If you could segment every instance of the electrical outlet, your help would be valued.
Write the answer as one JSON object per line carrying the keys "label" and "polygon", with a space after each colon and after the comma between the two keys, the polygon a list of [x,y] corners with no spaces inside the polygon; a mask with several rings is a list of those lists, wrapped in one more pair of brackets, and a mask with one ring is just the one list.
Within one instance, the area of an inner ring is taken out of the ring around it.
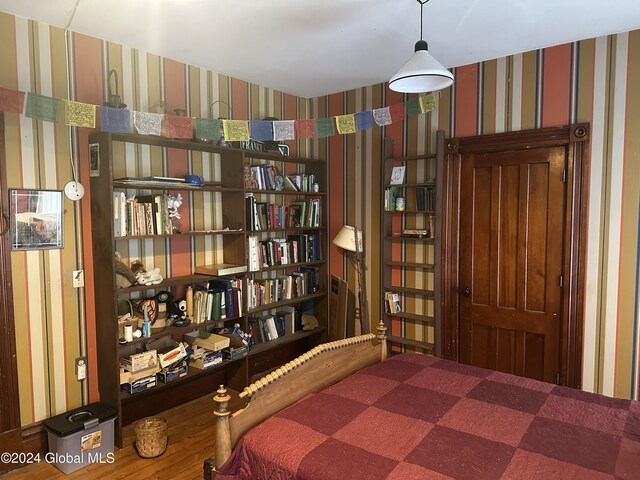
{"label": "electrical outlet", "polygon": [[86,376],[86,357],[80,357],[76,358],[76,371],[77,381],[81,381],[85,380]]}
{"label": "electrical outlet", "polygon": [[84,282],[84,271],[82,270],[77,270],[73,271],[73,287],[75,288],[79,288],[84,287],[85,283]]}

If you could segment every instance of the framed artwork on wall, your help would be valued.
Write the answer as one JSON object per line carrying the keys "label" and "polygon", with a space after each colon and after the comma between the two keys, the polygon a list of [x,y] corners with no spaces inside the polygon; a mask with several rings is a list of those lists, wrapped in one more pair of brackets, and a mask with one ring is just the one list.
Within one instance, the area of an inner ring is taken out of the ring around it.
{"label": "framed artwork on wall", "polygon": [[11,232],[11,250],[49,249],[63,248],[63,200],[62,191],[54,190],[9,189]]}

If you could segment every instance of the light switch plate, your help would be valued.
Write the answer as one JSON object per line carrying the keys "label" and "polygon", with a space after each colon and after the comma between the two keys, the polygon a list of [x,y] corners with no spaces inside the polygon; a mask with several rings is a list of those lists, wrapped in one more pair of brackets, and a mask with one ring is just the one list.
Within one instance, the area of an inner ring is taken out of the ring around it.
{"label": "light switch plate", "polygon": [[73,271],[73,287],[75,288],[79,288],[84,287],[85,283],[84,282],[84,271],[82,270],[77,270]]}

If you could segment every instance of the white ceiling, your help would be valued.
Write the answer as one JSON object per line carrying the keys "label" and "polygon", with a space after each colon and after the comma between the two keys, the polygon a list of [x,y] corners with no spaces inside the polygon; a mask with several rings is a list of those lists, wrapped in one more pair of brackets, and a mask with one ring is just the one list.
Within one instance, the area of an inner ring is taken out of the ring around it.
{"label": "white ceiling", "polygon": [[[133,47],[305,98],[310,98],[387,81],[410,56],[420,35],[420,4],[415,0],[224,0],[0,0],[0,10],[65,28],[79,1],[69,29]],[[458,66],[572,41],[640,28],[640,0],[432,0],[424,5],[424,39],[428,41],[430,53],[447,67]]]}

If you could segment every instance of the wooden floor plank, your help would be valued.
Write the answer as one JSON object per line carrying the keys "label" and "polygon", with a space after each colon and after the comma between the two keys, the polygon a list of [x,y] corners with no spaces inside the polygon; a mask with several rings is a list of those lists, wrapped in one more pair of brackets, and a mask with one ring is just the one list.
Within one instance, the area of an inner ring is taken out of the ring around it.
{"label": "wooden floor plank", "polygon": [[168,419],[168,448],[162,456],[151,459],[141,458],[135,450],[135,435],[134,424],[128,426],[123,429],[123,448],[115,451],[115,461],[111,464],[92,464],[68,475],[63,474],[53,465],[43,462],[12,471],[2,477],[3,479],[20,480],[92,479],[109,480],[121,479],[134,480],[150,479],[165,480],[189,480],[202,478],[202,467],[204,460],[212,455],[214,450],[214,423],[212,394],[210,394],[160,414],[158,415]]}

